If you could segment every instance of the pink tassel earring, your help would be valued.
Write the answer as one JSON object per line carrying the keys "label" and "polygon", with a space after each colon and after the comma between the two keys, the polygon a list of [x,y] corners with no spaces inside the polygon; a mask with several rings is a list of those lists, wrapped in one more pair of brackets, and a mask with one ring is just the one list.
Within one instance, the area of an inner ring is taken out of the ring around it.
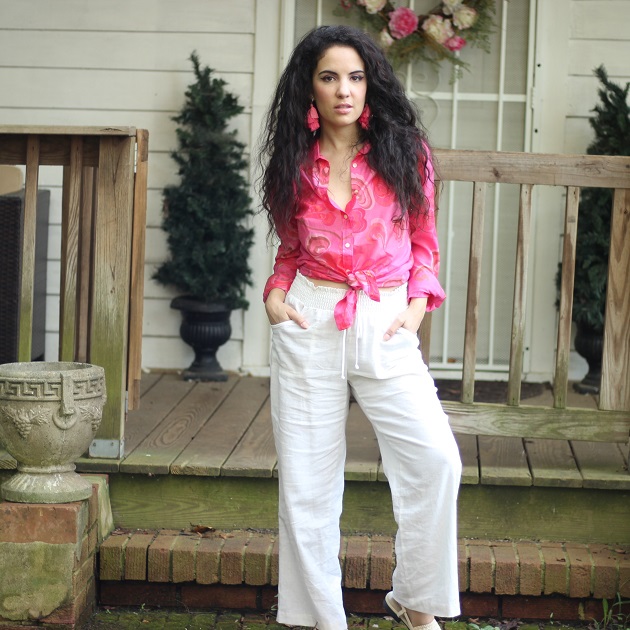
{"label": "pink tassel earring", "polygon": [[307,113],[306,120],[306,124],[309,130],[314,133],[320,127],[319,116],[318,112],[314,105],[313,101]]}
{"label": "pink tassel earring", "polygon": [[369,130],[369,123],[371,116],[371,112],[370,108],[368,104],[366,104],[358,120],[361,127],[365,130]]}

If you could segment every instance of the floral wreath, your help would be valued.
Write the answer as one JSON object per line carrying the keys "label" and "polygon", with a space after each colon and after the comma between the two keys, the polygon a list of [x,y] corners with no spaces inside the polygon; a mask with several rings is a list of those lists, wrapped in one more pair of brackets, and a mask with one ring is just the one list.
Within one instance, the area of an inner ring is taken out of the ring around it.
{"label": "floral wreath", "polygon": [[467,65],[456,53],[467,45],[478,47],[486,52],[490,52],[489,36],[494,29],[495,0],[443,0],[427,14],[418,15],[411,8],[397,7],[390,0],[340,0],[340,6],[346,12],[352,10],[360,12],[362,18],[377,35],[377,40],[395,66],[420,59],[436,65],[443,60],[450,62],[458,76]]}

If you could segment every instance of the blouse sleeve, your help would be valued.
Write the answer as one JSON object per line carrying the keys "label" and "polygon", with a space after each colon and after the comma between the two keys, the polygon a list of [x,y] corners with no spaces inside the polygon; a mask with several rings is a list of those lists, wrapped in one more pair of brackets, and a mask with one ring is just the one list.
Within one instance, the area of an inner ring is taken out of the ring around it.
{"label": "blouse sleeve", "polygon": [[410,219],[410,233],[413,262],[408,283],[408,297],[427,297],[427,311],[431,311],[439,307],[445,299],[445,293],[438,280],[439,266],[439,248],[435,223],[435,178],[433,166],[429,156],[427,163],[427,175],[424,185],[424,192],[428,204],[427,213]]}
{"label": "blouse sleeve", "polygon": [[287,292],[291,286],[296,275],[298,266],[298,259],[300,252],[300,242],[296,223],[293,220],[290,225],[285,228],[278,230],[280,241],[274,264],[273,273],[267,280],[263,293],[263,301],[266,301],[270,291],[274,288],[279,288]]}

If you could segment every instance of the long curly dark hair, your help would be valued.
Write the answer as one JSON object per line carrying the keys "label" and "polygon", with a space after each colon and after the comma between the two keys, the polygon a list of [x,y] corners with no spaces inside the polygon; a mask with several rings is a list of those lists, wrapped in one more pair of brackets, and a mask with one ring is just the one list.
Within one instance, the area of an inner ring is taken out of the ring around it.
{"label": "long curly dark hair", "polygon": [[[300,186],[300,166],[304,164],[315,138],[306,125],[306,114],[311,104],[313,74],[319,61],[327,49],[334,46],[347,46],[355,49],[364,62],[367,85],[366,103],[370,106],[372,115],[368,131],[361,128],[359,142],[369,142],[371,148],[367,155],[368,165],[379,174],[396,196],[401,208],[401,220],[405,214],[417,215],[425,211],[426,201],[423,191],[423,181],[428,176],[426,167],[428,143],[415,108],[382,51],[369,35],[356,28],[345,26],[322,26],[308,32],[297,45],[280,79],[267,114],[258,157],[262,174],[258,183],[263,208],[267,213],[271,232],[289,223],[297,211]],[[420,173],[419,164],[426,165]]]}

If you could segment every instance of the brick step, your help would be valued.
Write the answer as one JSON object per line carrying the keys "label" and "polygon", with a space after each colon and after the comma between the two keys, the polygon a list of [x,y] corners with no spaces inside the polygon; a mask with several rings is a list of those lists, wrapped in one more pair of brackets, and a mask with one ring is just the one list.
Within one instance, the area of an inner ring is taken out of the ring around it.
{"label": "brick step", "polygon": [[[164,530],[125,530],[117,529],[100,546],[100,605],[153,605],[178,607],[270,610],[275,603],[278,569],[277,541],[275,533],[250,531],[213,531],[202,534],[186,531]],[[474,616],[537,619],[585,620],[602,618],[602,599],[612,601],[619,595],[626,600],[630,597],[630,546],[528,541],[511,542],[460,538],[458,569],[463,615]],[[382,598],[391,587],[391,576],[395,561],[392,536],[344,536],[340,554],[345,602],[348,612],[359,614],[382,614]]]}

